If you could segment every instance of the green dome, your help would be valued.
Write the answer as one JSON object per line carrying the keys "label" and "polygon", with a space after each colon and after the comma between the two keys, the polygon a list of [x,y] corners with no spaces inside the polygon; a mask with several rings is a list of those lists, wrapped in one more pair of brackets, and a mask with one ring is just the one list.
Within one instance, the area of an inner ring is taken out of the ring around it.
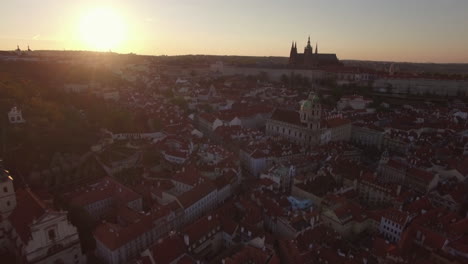
{"label": "green dome", "polygon": [[303,101],[301,105],[301,110],[303,110],[303,111],[308,109],[312,109],[314,104],[318,104],[320,103],[320,99],[319,96],[312,92],[309,95],[308,99]]}
{"label": "green dome", "polygon": [[311,100],[306,100],[302,102],[301,106],[301,110],[305,110],[310,109],[312,108],[312,104],[313,105]]}
{"label": "green dome", "polygon": [[311,99],[312,102],[315,103],[320,103],[320,99],[319,96],[318,96],[314,94],[312,98]]}

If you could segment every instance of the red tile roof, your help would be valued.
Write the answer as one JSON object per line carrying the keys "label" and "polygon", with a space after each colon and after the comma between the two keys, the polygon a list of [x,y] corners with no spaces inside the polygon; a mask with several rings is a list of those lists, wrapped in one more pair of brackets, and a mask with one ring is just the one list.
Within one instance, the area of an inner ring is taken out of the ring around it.
{"label": "red tile roof", "polygon": [[182,237],[178,236],[171,236],[173,237],[168,237],[164,239],[151,247],[150,250],[156,263],[161,264],[171,264],[175,260],[179,258],[186,253],[187,250]]}
{"label": "red tile roof", "polygon": [[199,171],[196,166],[191,165],[185,167],[180,171],[179,171],[173,176],[173,180],[176,181],[192,186],[194,186],[201,182],[205,180],[205,178],[201,176],[200,172]]}
{"label": "red tile roof", "polygon": [[432,181],[435,176],[433,173],[420,169],[416,168],[412,168],[407,171],[407,176],[414,177],[424,181],[424,182],[428,183],[431,181]]}
{"label": "red tile roof", "polygon": [[332,118],[334,119],[329,119],[325,121],[327,127],[332,128],[338,127],[346,125],[351,124],[351,121],[345,118]]}
{"label": "red tile roof", "polygon": [[189,208],[189,207],[211,193],[216,190],[216,188],[212,182],[208,180],[198,185],[192,189],[184,193],[178,197],[177,198],[181,206],[185,209]]}
{"label": "red tile roof", "polygon": [[119,183],[110,177],[105,177],[91,185],[81,189],[78,189],[73,193],[69,195],[71,198],[71,203],[78,206],[86,206],[93,203],[109,198],[114,198],[116,201],[124,204],[141,198],[139,195],[129,188],[124,185]]}
{"label": "red tile roof", "polygon": [[218,227],[221,228],[221,223],[219,219],[216,215],[208,215],[191,224],[184,229],[181,233],[185,235],[188,235],[189,241],[190,245],[191,244],[199,240],[204,236],[208,235],[212,230],[216,230]]}
{"label": "red tile roof", "polygon": [[152,227],[152,220],[150,216],[142,216],[140,220],[123,227],[119,226],[109,223],[103,223],[97,226],[93,233],[96,240],[100,242],[108,248],[113,251],[119,248],[147,232],[150,232]]}
{"label": "red tile roof", "polygon": [[16,192],[17,205],[9,217],[11,223],[13,227],[16,231],[23,242],[26,243],[29,239],[31,235],[30,227],[33,222],[38,219],[50,210],[50,209],[31,192],[30,189],[17,189]]}
{"label": "red tile roof", "polygon": [[300,116],[298,112],[296,111],[289,110],[285,109],[281,109],[277,108],[279,109],[275,109],[272,115],[271,119],[279,121],[296,125],[302,126],[304,125],[300,120]]}
{"label": "red tile roof", "polygon": [[246,246],[233,255],[225,259],[225,264],[243,264],[247,263],[252,264],[269,264],[278,263],[278,262],[277,258],[272,258],[270,254],[257,248],[250,246]]}
{"label": "red tile roof", "polygon": [[398,224],[403,227],[403,225],[404,227],[409,219],[409,215],[405,212],[403,212],[393,208],[389,208],[389,209],[382,211],[382,216],[391,221]]}

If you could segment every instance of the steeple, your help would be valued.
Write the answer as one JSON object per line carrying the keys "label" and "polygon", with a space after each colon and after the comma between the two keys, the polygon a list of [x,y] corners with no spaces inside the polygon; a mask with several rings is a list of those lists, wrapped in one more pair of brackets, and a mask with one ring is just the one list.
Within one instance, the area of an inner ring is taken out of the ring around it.
{"label": "steeple", "polygon": [[315,54],[318,54],[318,44],[316,41],[316,45]]}
{"label": "steeple", "polygon": [[307,45],[304,49],[304,54],[307,55],[312,55],[313,53],[313,48],[310,43],[310,35],[308,38]]}
{"label": "steeple", "polygon": [[313,92],[311,92],[306,100],[302,101],[300,111],[300,116],[301,122],[307,124],[307,127],[310,129],[316,130],[320,129],[320,121],[322,108],[321,107],[320,98]]}
{"label": "steeple", "polygon": [[297,52],[296,45],[296,44],[293,40],[290,52],[289,64],[291,64],[292,65],[296,63]]}
{"label": "steeple", "polygon": [[293,57],[295,48],[294,47],[294,42],[293,40],[290,52],[290,58]]}

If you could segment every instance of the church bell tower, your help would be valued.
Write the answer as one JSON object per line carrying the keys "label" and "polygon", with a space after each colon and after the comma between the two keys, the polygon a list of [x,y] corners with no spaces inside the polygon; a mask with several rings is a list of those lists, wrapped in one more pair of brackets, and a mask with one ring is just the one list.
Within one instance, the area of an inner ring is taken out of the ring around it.
{"label": "church bell tower", "polygon": [[319,97],[313,92],[312,91],[309,95],[307,100],[303,101],[301,105],[300,114],[301,122],[307,125],[308,129],[317,130],[321,129],[320,128],[321,114],[322,110]]}

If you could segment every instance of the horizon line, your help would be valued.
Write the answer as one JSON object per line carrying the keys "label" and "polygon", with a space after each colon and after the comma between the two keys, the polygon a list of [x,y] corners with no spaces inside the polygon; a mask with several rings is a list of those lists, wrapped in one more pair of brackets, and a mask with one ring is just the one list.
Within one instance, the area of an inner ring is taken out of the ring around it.
{"label": "horizon line", "polygon": [[[225,55],[215,54],[175,54],[171,55],[163,54],[140,54],[133,52],[126,53],[122,53],[110,50],[108,51],[86,50],[70,49],[65,49],[61,50],[57,49],[42,49],[40,50],[32,50],[32,52],[37,51],[42,51],[42,52],[46,51],[59,52],[81,52],[104,53],[109,53],[121,55],[128,55],[147,56],[160,57],[165,56],[169,57],[186,56],[213,56],[236,57],[245,57],[268,58],[288,58],[288,56],[259,55],[238,55],[230,54],[232,55],[223,54]],[[338,59],[341,61],[356,61],[371,62],[403,63],[426,64],[468,64],[468,62],[434,62],[428,61],[424,62],[412,61],[402,61],[380,60],[356,59]],[[0,52],[14,52],[17,50],[0,50]],[[322,54],[329,54],[327,53],[319,53]],[[20,50],[23,51],[28,51],[26,50]]]}

